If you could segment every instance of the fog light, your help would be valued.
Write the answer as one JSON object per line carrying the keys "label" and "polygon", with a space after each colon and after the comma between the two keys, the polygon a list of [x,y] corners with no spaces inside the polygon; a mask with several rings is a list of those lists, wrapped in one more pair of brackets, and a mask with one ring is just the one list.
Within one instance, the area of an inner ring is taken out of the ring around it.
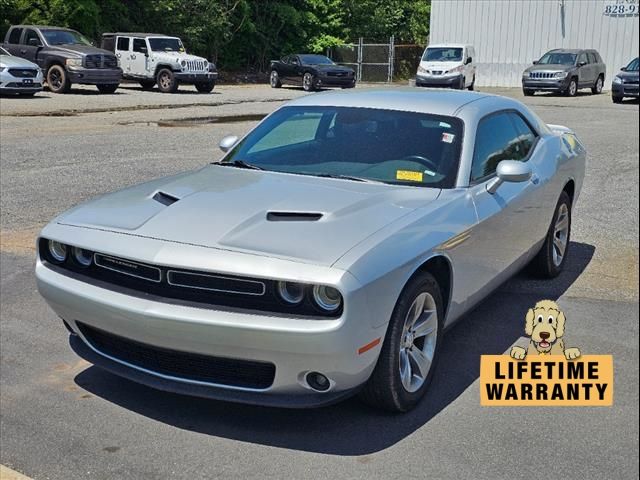
{"label": "fog light", "polygon": [[303,300],[304,294],[304,289],[303,285],[298,283],[292,282],[288,282],[280,281],[277,285],[277,289],[280,296],[284,301],[290,304],[299,304]]}
{"label": "fog light", "polygon": [[306,375],[306,380],[309,386],[313,389],[317,391],[322,392],[327,391],[330,387],[330,382],[328,378],[324,375],[318,372],[311,372]]}
{"label": "fog light", "polygon": [[313,287],[313,296],[314,300],[319,307],[324,310],[330,312],[336,311],[341,306],[342,298],[338,290],[332,287],[317,285]]}
{"label": "fog light", "polygon": [[91,265],[93,259],[93,255],[91,251],[87,250],[77,247],[73,247],[72,252],[73,252],[73,256],[76,262],[82,266],[87,267]]}
{"label": "fog light", "polygon": [[59,242],[53,240],[49,240],[48,244],[49,252],[51,256],[55,261],[60,263],[65,261],[67,256],[67,246]]}

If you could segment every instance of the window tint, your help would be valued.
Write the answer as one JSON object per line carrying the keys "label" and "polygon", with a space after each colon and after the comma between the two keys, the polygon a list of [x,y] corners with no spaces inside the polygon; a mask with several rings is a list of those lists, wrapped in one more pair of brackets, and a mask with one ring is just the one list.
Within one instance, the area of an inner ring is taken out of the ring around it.
{"label": "window tint", "polygon": [[524,158],[515,127],[508,113],[498,113],[485,118],[479,123],[476,134],[476,139],[471,171],[471,182],[476,181],[494,174],[496,170],[498,163],[503,160],[518,160]]}
{"label": "window tint", "polygon": [[13,44],[19,44],[20,38],[22,33],[22,29],[20,28],[14,28],[11,32],[8,41],[8,43]]}
{"label": "window tint", "polygon": [[513,122],[518,135],[518,146],[515,152],[515,156],[519,155],[520,158],[513,157],[514,160],[522,160],[528,156],[534,143],[535,143],[537,137],[535,133],[522,117],[518,114],[513,112],[508,114]]}
{"label": "window tint", "polygon": [[307,142],[314,139],[318,130],[319,125],[322,118],[322,113],[302,113],[294,115],[282,123],[281,123],[263,137],[248,150],[249,154],[281,147]]}
{"label": "window tint", "polygon": [[30,29],[26,29],[25,33],[24,42],[25,45],[39,46],[43,45],[38,35],[34,30]]}
{"label": "window tint", "polygon": [[117,41],[117,45],[116,49],[119,50],[123,51],[127,51],[129,50],[129,46],[130,40],[128,37],[118,37]]}
{"label": "window tint", "polygon": [[136,38],[137,39],[133,39],[133,51],[142,53],[146,53],[148,51],[145,40]]}

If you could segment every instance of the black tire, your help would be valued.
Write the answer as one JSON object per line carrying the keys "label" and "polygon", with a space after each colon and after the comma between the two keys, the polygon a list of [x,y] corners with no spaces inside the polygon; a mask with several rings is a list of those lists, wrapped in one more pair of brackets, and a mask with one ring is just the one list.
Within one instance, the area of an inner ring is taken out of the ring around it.
{"label": "black tire", "polygon": [[569,97],[575,97],[577,94],[578,88],[578,84],[577,80],[574,76],[570,81],[565,91],[565,95]]}
{"label": "black tire", "polygon": [[156,81],[159,91],[163,93],[175,93],[178,88],[178,82],[174,75],[173,71],[167,68],[161,68],[157,73],[156,77]]}
{"label": "black tire", "polygon": [[[566,191],[563,191],[560,196],[555,209],[551,224],[548,231],[541,249],[531,262],[529,266],[530,272],[534,275],[541,278],[553,278],[559,275],[563,268],[570,250],[571,218],[572,207],[570,198]],[[566,207],[567,217],[567,231],[565,240],[566,246],[559,264],[554,258],[554,240],[557,236],[556,229],[556,225],[563,206]]]}
{"label": "black tire", "polygon": [[603,75],[599,75],[596,81],[596,82],[592,88],[592,93],[595,94],[601,94],[603,89],[604,81],[604,77]]}
{"label": "black tire", "polygon": [[100,93],[107,94],[113,94],[117,89],[119,85],[117,84],[101,84],[97,85],[97,87],[100,92]]}
{"label": "black tire", "polygon": [[475,84],[476,78],[474,74],[472,81],[472,82],[468,88],[469,91],[474,91],[475,87]]}
{"label": "black tire", "polygon": [[[442,339],[443,306],[441,293],[438,283],[432,275],[426,272],[417,274],[408,283],[400,295],[389,323],[384,341],[375,369],[360,394],[361,399],[366,403],[372,406],[394,412],[406,412],[416,406],[427,390],[435,371]],[[428,293],[435,302],[437,321],[436,341],[431,364],[428,373],[421,386],[415,392],[410,392],[403,386],[400,371],[400,351],[404,337],[404,331],[405,319],[416,298],[423,292]]]}
{"label": "black tire", "polygon": [[156,83],[155,80],[140,80],[139,83],[144,90],[150,90],[154,87]]}
{"label": "black tire", "polygon": [[309,92],[315,91],[316,89],[316,79],[314,75],[308,72],[303,75],[303,79],[302,83],[304,91]]}
{"label": "black tire", "polygon": [[465,87],[466,83],[466,78],[462,77],[458,88],[459,90],[463,90],[467,87]]}
{"label": "black tire", "polygon": [[195,83],[195,87],[198,92],[203,93],[209,93],[213,90],[215,86],[215,82],[213,81],[206,81],[208,82],[203,82]]}
{"label": "black tire", "polygon": [[535,92],[535,90],[527,89],[523,89],[523,92],[524,96],[534,96]]}
{"label": "black tire", "polygon": [[282,83],[279,76],[278,72],[276,70],[272,70],[270,74],[270,86],[273,88],[280,88],[282,87]]}
{"label": "black tire", "polygon": [[623,97],[613,96],[612,95],[612,99],[613,103],[619,104],[623,102]]}
{"label": "black tire", "polygon": [[52,93],[67,93],[71,87],[71,83],[69,79],[68,75],[65,69],[60,65],[52,65],[47,72],[47,82],[49,89]]}

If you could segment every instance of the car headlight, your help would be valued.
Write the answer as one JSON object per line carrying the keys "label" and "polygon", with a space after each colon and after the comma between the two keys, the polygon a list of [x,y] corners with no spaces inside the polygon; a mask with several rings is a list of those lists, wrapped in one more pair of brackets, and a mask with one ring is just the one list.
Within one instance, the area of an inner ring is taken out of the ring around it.
{"label": "car headlight", "polygon": [[325,311],[330,312],[338,310],[342,303],[342,297],[339,291],[333,287],[320,285],[315,285],[313,288],[313,298],[318,307]]}
{"label": "car headlight", "polygon": [[618,76],[615,76],[613,80],[613,84],[622,84],[622,78]]}
{"label": "car headlight", "polygon": [[48,243],[48,249],[50,254],[52,258],[55,262],[61,263],[65,261],[67,257],[67,252],[68,250],[66,245],[57,241],[49,240]]}
{"label": "car headlight", "polygon": [[427,74],[428,72],[428,70],[420,66],[418,68],[418,73],[422,73]]}
{"label": "car headlight", "polygon": [[77,67],[81,67],[82,65],[82,59],[66,59],[65,64],[68,66]]}
{"label": "car headlight", "polygon": [[526,72],[523,72],[523,78],[530,78],[531,74],[532,73],[528,71],[524,71]]}
{"label": "car headlight", "polygon": [[6,67],[0,67],[0,72],[2,72],[6,70]]}
{"label": "car headlight", "polygon": [[564,71],[563,72],[559,72],[555,73],[554,77],[559,79],[566,78],[569,73],[570,72]]}
{"label": "car headlight", "polygon": [[184,60],[183,59],[180,63],[181,66],[184,67],[186,66],[187,62]]}
{"label": "car headlight", "polygon": [[74,259],[80,266],[85,267],[90,266],[93,260],[93,252],[79,247],[72,247],[72,254]]}
{"label": "car headlight", "polygon": [[299,283],[292,282],[281,281],[277,283],[277,290],[278,294],[282,300],[289,304],[294,305],[301,303],[304,297],[304,285]]}
{"label": "car headlight", "polygon": [[461,65],[452,69],[447,72],[444,73],[446,74],[454,74],[463,72],[464,68],[465,67]]}

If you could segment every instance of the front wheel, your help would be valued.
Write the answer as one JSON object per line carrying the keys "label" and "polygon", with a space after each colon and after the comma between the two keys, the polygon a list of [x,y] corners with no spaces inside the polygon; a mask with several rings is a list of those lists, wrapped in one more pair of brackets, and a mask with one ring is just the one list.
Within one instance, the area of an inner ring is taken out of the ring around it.
{"label": "front wheel", "polygon": [[198,92],[203,93],[209,93],[214,89],[215,83],[214,81],[210,81],[206,82],[200,82],[195,84],[195,87]]}
{"label": "front wheel", "polygon": [[163,93],[174,93],[178,88],[178,82],[175,77],[174,73],[169,69],[162,69],[158,71],[156,78],[156,82],[159,90]]}
{"label": "front wheel", "polygon": [[67,93],[71,87],[71,83],[69,79],[68,75],[66,71],[62,66],[58,65],[52,65],[49,69],[47,73],[47,81],[50,91],[54,93]]}
{"label": "front wheel", "polygon": [[571,199],[567,193],[563,190],[557,203],[552,220],[543,245],[540,251],[530,264],[530,270],[536,276],[544,278],[553,278],[559,275],[563,268],[569,251],[571,227]]}
{"label": "front wheel", "polygon": [[310,92],[315,90],[316,89],[315,82],[315,78],[312,74],[308,72],[304,74],[303,79],[303,87],[304,91]]}
{"label": "front wheel", "polygon": [[596,81],[595,85],[592,88],[592,93],[595,94],[600,94],[602,93],[604,80],[602,75],[600,75]]}
{"label": "front wheel", "polygon": [[578,85],[577,80],[578,79],[572,78],[565,92],[567,96],[571,97],[575,97],[577,93],[578,89]]}
{"label": "front wheel", "polygon": [[114,84],[98,84],[97,87],[100,93],[106,94],[110,94],[114,93],[117,89],[119,85],[118,84],[112,85]]}
{"label": "front wheel", "polygon": [[619,104],[622,103],[623,99],[623,97],[616,96],[612,96],[612,99],[613,103]]}
{"label": "front wheel", "polygon": [[535,93],[535,91],[530,89],[523,89],[523,92],[524,96],[533,96]]}
{"label": "front wheel", "polygon": [[474,74],[471,84],[468,88],[469,91],[474,91],[476,78]]}
{"label": "front wheel", "polygon": [[417,275],[407,284],[396,303],[376,366],[372,374],[361,393],[361,398],[367,403],[375,407],[395,412],[405,412],[413,408],[423,397],[432,379],[441,343],[443,307],[441,292],[438,283],[432,275],[425,272]]}

